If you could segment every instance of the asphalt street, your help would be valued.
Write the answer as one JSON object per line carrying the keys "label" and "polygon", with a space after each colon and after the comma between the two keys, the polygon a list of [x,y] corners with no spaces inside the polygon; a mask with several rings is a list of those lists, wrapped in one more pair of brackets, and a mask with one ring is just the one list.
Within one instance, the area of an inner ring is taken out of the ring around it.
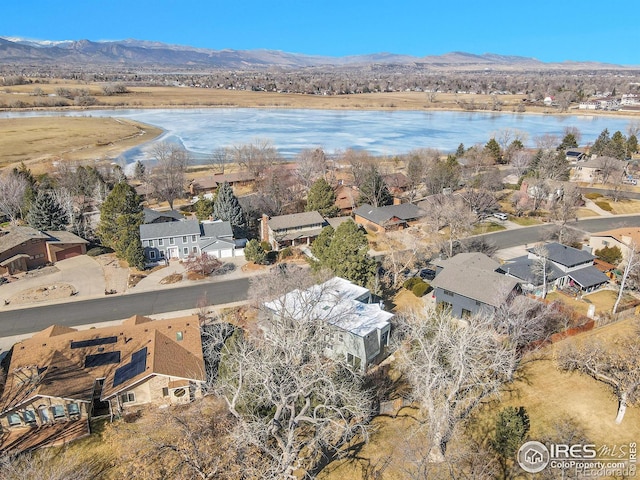
{"label": "asphalt street", "polygon": [[249,285],[249,278],[241,278],[233,280],[132,294],[108,296],[96,299],[41,306],[0,312],[0,337],[19,335],[39,331],[53,324],[75,326],[124,319],[136,314],[149,315],[197,308],[201,301],[205,300],[207,305],[218,305],[247,300]]}
{"label": "asphalt street", "polygon": [[[556,226],[552,224],[545,224],[537,226],[506,230],[477,236],[485,239],[499,249],[503,249],[528,244],[533,244],[547,239]],[[567,224],[569,227],[591,233],[625,227],[640,227],[640,215],[634,215],[632,216],[623,216],[601,217],[589,219],[583,219],[576,222],[571,222]]]}

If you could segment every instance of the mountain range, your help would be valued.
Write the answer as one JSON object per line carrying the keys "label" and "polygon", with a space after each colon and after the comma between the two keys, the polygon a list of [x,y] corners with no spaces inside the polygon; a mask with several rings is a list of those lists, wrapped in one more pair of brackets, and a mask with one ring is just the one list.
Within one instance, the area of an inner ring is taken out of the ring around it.
{"label": "mountain range", "polygon": [[420,57],[390,53],[380,53],[342,57],[317,56],[270,50],[215,50],[129,39],[118,41],[92,41],[88,40],[66,41],[40,41],[9,37],[0,37],[0,63],[12,65],[101,65],[162,68],[171,67],[236,69],[247,70],[277,67],[293,69],[311,67],[335,67],[377,65],[403,65],[433,68],[536,69],[619,69],[626,68],[616,65],[592,62],[577,62],[545,63],[530,57],[498,55],[490,53],[479,55],[461,52],[453,52],[441,55]]}

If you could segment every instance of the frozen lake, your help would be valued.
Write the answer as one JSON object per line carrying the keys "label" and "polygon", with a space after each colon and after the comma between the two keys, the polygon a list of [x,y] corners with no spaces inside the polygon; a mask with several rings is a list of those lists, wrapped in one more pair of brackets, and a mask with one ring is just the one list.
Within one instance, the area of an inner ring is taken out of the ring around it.
{"label": "frozen lake", "polygon": [[[581,144],[592,143],[603,129],[608,128],[610,133],[619,130],[625,134],[628,125],[633,119],[622,117],[584,116],[571,116],[474,112],[359,111],[291,109],[211,108],[207,109],[143,109],[64,112],[0,112],[0,118],[14,118],[28,116],[107,116],[128,118],[162,128],[166,132],[158,141],[168,140],[181,143],[197,158],[203,158],[217,148],[245,144],[257,139],[271,141],[284,157],[291,158],[302,149],[321,147],[329,154],[350,148],[366,150],[375,155],[402,154],[418,148],[434,148],[452,153],[461,142],[467,147],[477,143],[486,143],[495,133],[505,129],[515,129],[528,133],[527,146],[535,146],[535,138],[547,134],[562,136],[565,127],[577,127],[582,135]],[[129,151],[125,156],[128,162],[147,159],[150,146],[146,145]]]}

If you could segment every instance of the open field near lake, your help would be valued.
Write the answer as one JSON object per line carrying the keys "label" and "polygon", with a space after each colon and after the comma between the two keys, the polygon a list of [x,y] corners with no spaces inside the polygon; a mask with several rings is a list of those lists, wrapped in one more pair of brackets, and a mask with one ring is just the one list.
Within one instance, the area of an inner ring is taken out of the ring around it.
{"label": "open field near lake", "polygon": [[137,145],[153,139],[162,133],[161,129],[138,123],[133,121],[109,118],[40,117],[39,117],[25,118],[0,119],[0,167],[12,166],[24,162],[33,169],[34,173],[39,173],[37,168],[44,168],[49,161],[100,159],[117,157],[120,153]]}
{"label": "open field near lake", "polygon": [[[73,82],[47,79],[48,83],[11,86],[0,89],[0,105],[12,109],[16,107],[28,108],[55,102],[55,97],[51,97],[60,88],[72,90],[86,90],[89,95],[94,96],[97,102],[94,108],[115,107],[139,108],[234,107],[295,108],[323,109],[376,110],[463,110],[462,104],[472,105],[476,111],[491,111],[495,100],[501,102],[501,112],[515,112],[527,95],[494,95],[437,93],[432,102],[424,92],[390,92],[337,95],[331,96],[200,88],[154,86],[128,87],[129,93],[109,96],[103,95],[103,87],[108,84],[96,83]],[[558,109],[545,106],[537,106],[526,104],[526,112],[560,114]],[[598,115],[634,115],[629,112],[598,112]],[[573,108],[569,113],[572,115],[588,113]],[[588,115],[593,116],[594,112],[589,110]]]}

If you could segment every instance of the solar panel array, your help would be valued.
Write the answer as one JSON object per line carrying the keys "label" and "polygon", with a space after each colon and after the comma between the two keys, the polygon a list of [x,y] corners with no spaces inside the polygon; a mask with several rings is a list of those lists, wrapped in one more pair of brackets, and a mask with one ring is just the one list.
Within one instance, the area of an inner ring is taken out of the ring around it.
{"label": "solar panel array", "polygon": [[80,348],[84,348],[94,346],[109,344],[116,343],[119,337],[116,336],[112,336],[108,337],[96,338],[92,339],[79,341],[71,341],[71,349]]}
{"label": "solar panel array", "polygon": [[84,368],[92,368],[106,365],[111,364],[115,364],[120,363],[121,356],[120,351],[113,351],[115,352],[98,353],[98,354],[88,355],[85,357],[85,361]]}
{"label": "solar panel array", "polygon": [[131,362],[116,369],[113,382],[113,388],[133,378],[146,370],[147,347],[145,347],[140,350],[132,354]]}

